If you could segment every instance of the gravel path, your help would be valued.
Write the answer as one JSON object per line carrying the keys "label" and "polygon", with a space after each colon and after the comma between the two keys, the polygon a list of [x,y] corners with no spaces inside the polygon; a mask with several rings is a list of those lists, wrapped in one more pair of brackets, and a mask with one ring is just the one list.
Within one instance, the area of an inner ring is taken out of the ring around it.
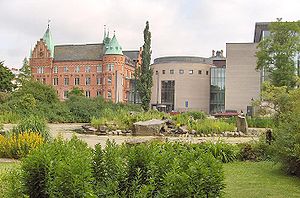
{"label": "gravel path", "polygon": [[[121,144],[124,142],[140,142],[147,141],[153,139],[160,139],[168,141],[177,141],[184,142],[199,143],[207,141],[211,141],[215,142],[221,140],[225,142],[234,144],[239,143],[247,142],[258,139],[258,137],[168,137],[146,136],[106,136],[108,135],[101,136],[93,135],[79,134],[74,132],[75,129],[80,129],[83,123],[66,123],[62,124],[49,124],[50,131],[52,136],[56,137],[60,135],[67,139],[69,139],[74,135],[87,142],[89,146],[93,147],[99,143],[104,147],[107,140],[114,140],[117,144]],[[4,129],[7,130],[11,129],[15,125],[11,124],[4,124]]]}

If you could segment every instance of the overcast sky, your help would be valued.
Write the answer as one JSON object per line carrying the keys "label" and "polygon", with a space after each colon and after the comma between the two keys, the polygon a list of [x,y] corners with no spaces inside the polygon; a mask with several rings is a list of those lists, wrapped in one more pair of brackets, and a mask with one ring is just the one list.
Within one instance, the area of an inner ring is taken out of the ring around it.
{"label": "overcast sky", "polygon": [[285,21],[300,20],[300,0],[294,0],[171,0],[0,0],[0,60],[4,60],[7,67],[21,67],[23,58],[29,55],[30,50],[43,35],[47,27],[47,20],[51,19],[51,28],[54,44],[102,43],[103,35],[103,27],[105,23],[110,29],[111,34],[115,29],[117,38],[124,50],[137,49],[143,45],[143,31],[146,20],[149,20],[152,37],[152,59],[163,56],[178,55],[189,55],[209,57],[212,49],[218,50],[225,49],[227,42],[252,42],[253,40],[255,22],[275,21],[279,16]]}

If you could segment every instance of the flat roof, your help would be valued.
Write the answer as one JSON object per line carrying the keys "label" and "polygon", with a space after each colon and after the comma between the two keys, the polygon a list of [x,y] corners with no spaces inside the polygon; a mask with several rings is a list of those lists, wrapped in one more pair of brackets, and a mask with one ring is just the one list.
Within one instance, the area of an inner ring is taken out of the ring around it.
{"label": "flat roof", "polygon": [[168,63],[172,62],[181,63],[201,63],[210,64],[212,59],[208,58],[193,56],[167,56],[165,57],[161,57],[154,59],[154,64]]}

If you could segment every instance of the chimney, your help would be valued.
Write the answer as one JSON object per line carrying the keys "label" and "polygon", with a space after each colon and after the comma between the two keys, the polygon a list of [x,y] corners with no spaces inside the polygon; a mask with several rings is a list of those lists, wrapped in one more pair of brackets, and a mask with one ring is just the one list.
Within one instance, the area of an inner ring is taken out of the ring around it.
{"label": "chimney", "polygon": [[215,55],[215,50],[212,50],[212,57],[216,56]]}

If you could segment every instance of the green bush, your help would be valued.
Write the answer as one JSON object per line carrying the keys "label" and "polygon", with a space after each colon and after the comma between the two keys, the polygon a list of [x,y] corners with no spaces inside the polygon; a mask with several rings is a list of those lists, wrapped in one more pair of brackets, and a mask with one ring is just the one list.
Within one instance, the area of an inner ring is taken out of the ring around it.
{"label": "green bush", "polygon": [[96,147],[94,167],[94,172],[96,180],[96,187],[97,195],[101,197],[191,197],[195,196],[200,197],[219,197],[224,187],[223,180],[222,164],[215,159],[211,154],[197,145],[193,145],[176,143],[169,143],[153,142],[136,145],[127,145],[117,146],[113,143],[109,142],[104,150],[99,146]]}
{"label": "green bush", "polygon": [[29,116],[29,117],[21,119],[17,125],[17,126],[12,129],[13,133],[18,134],[24,132],[35,132],[41,135],[45,140],[49,140],[50,138],[50,134],[46,121],[42,118],[35,116]]}
{"label": "green bush", "polygon": [[61,139],[55,139],[53,142],[45,144],[38,149],[32,152],[28,157],[23,159],[22,164],[23,177],[24,179],[25,193],[33,198],[50,197],[93,197],[93,189],[92,184],[93,180],[92,173],[92,153],[85,143],[75,137],[74,137],[69,141],[65,141]]}
{"label": "green bush", "polygon": [[242,143],[238,145],[240,150],[239,155],[240,160],[245,161],[247,160],[252,161],[257,161],[270,160],[272,157],[272,149],[270,145],[266,143],[264,139],[262,138],[258,141],[256,141],[248,143]]}
{"label": "green bush", "polygon": [[22,176],[19,164],[14,164],[13,163],[12,168],[7,168],[3,170],[0,170],[0,197],[10,197],[8,198],[17,197],[15,198],[22,197],[27,197],[24,193],[24,186],[22,180]]}
{"label": "green bush", "polygon": [[230,144],[222,142],[223,141],[219,141],[215,143],[211,142],[208,142],[200,144],[200,147],[204,149],[207,152],[211,153],[215,158],[220,160],[221,162],[226,163],[231,162],[237,159],[238,157],[238,152],[239,150],[237,146],[235,145]]}
{"label": "green bush", "polygon": [[14,112],[8,111],[3,111],[1,112],[0,113],[0,123],[17,123],[21,118],[22,117],[18,114]]}
{"label": "green bush", "polygon": [[235,130],[235,126],[233,124],[229,124],[223,121],[217,120],[207,119],[203,119],[205,120],[200,120],[193,122],[192,121],[190,125],[188,125],[188,130],[194,130],[198,133],[210,134],[213,133],[219,133],[227,131],[233,131]]}

